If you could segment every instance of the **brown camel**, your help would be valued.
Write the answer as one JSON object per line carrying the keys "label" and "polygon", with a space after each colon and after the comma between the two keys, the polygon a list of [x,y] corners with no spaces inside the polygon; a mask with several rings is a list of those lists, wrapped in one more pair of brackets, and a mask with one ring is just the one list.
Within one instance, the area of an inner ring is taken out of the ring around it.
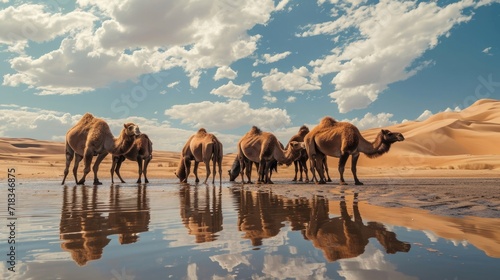
{"label": "brown camel", "polygon": [[[90,171],[90,167],[93,156],[98,156],[93,166],[94,178],[94,185],[98,185],[102,184],[98,179],[97,174],[100,163],[110,152],[114,155],[122,155],[128,152],[132,146],[135,140],[134,136],[140,134],[139,127],[132,123],[126,123],[118,138],[114,138],[108,125],[104,120],[94,117],[91,113],[86,113],[78,123],[67,132],[66,137],[66,166],[62,183],[63,186],[69,171],[69,166],[74,156],[75,158],[73,173],[77,184],[84,184],[86,176]],[[83,158],[85,165],[83,177],[78,182],[77,175],[78,165]]]}
{"label": "brown camel", "polygon": [[367,141],[361,134],[357,127],[352,124],[345,122],[338,122],[330,117],[324,117],[317,126],[306,135],[304,139],[308,156],[310,160],[312,175],[314,176],[314,168],[318,169],[318,174],[320,178],[319,183],[324,185],[325,181],[323,170],[323,166],[326,156],[339,157],[339,162],[340,184],[345,185],[346,183],[343,176],[345,165],[349,155],[352,155],[352,164],[351,168],[356,185],[363,185],[358,179],[356,172],[356,166],[360,153],[365,153],[368,157],[373,158],[380,156],[388,152],[392,144],[398,141],[404,141],[404,136],[400,133],[382,129],[377,136],[374,142]]}
{"label": "brown camel", "polygon": [[141,179],[142,173],[144,176],[144,182],[149,183],[147,176],[147,168],[149,163],[152,158],[152,142],[146,134],[141,134],[136,137],[133,145],[129,152],[123,155],[113,155],[113,161],[111,169],[111,180],[114,184],[114,173],[116,173],[121,182],[121,183],[125,183],[120,174],[120,168],[122,163],[127,159],[138,162],[138,169],[139,177],[136,182],[138,184],[142,183]]}
{"label": "brown camel", "polygon": [[178,167],[176,174],[180,181],[186,183],[190,172],[191,159],[195,161],[195,165],[193,171],[196,178],[195,182],[199,182],[198,174],[197,174],[199,162],[204,162],[206,167],[206,178],[204,182],[205,185],[211,173],[210,168],[210,160],[213,160],[213,183],[215,182],[216,170],[216,164],[218,164],[220,181],[222,184],[222,170],[223,146],[221,142],[217,139],[215,135],[208,133],[204,128],[200,128],[197,133],[191,136],[186,143],[182,151],[181,162]]}
{"label": "brown camel", "polygon": [[[240,173],[244,184],[244,179],[243,174],[245,169],[249,183],[251,183],[251,163],[255,162],[259,164],[259,174],[258,183],[267,183],[272,184],[269,174],[272,160],[275,160],[279,163],[289,165],[300,156],[300,152],[305,148],[303,142],[298,142],[294,141],[290,142],[289,147],[285,150],[275,136],[271,133],[261,131],[258,127],[253,126],[250,131],[245,134],[240,140],[237,147],[239,156],[241,169]],[[245,168],[247,164],[250,168]]]}
{"label": "brown camel", "polygon": [[[295,175],[292,181],[296,182],[298,173],[301,175],[298,181],[303,182],[303,177],[302,173],[306,174],[305,175],[305,182],[309,182],[307,164],[308,156],[306,150],[302,150],[300,157],[296,160],[294,162],[295,171]],[[309,128],[304,125],[299,128],[297,135],[292,136],[289,142],[294,141],[300,142],[304,142],[304,138],[309,132]],[[331,182],[331,179],[329,175],[327,162],[325,156],[323,165],[326,171],[327,179],[328,182]],[[312,178],[315,180],[315,177]]]}

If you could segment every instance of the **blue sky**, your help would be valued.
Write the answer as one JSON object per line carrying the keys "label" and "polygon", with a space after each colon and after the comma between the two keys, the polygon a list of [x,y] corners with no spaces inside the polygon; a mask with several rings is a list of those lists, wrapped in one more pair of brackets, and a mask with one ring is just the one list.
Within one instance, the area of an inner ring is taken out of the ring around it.
{"label": "blue sky", "polygon": [[239,138],[253,125],[274,133],[285,143],[304,123],[312,128],[325,115],[355,123],[361,129],[393,125],[409,120],[422,120],[434,113],[465,108],[480,98],[500,98],[500,1],[404,1],[320,0],[316,1],[270,0],[241,1],[219,0],[179,0],[159,1],[119,0],[109,1],[87,0],[15,1],[0,0],[0,137],[26,137],[44,140],[64,141],[64,133],[86,112],[107,119],[116,135],[124,122],[135,121],[153,140],[155,149],[179,151],[189,136],[201,127],[216,134],[224,144],[226,152],[233,152]]}

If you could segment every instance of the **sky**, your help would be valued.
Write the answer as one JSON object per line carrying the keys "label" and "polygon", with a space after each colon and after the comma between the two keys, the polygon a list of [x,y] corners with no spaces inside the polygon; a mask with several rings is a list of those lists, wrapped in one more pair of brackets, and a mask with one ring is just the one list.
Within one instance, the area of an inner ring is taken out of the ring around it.
{"label": "sky", "polygon": [[216,135],[224,145],[224,152],[235,152],[238,139],[254,125],[273,133],[285,144],[304,124],[312,128],[325,116],[354,123],[362,130],[413,121],[421,121],[438,112],[462,110],[481,98],[500,99],[500,0],[424,1],[318,0],[314,1],[274,0],[235,1],[229,0],[107,0],[68,0],[24,1],[0,0],[0,137],[20,137],[64,142],[66,132],[87,112],[106,120],[116,136],[125,122],[134,122],[152,139],[154,150],[180,151],[187,139],[201,127]]}

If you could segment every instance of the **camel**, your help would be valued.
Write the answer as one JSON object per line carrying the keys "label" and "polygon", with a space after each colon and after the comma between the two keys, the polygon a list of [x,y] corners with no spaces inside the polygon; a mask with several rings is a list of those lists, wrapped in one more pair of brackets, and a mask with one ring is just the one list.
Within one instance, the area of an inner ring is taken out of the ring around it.
{"label": "camel", "polygon": [[111,169],[111,180],[114,184],[114,173],[116,173],[121,182],[121,183],[125,183],[120,174],[120,168],[122,163],[127,159],[138,162],[138,169],[139,177],[136,182],[138,184],[142,183],[141,178],[143,173],[145,183],[149,183],[147,176],[147,168],[149,163],[152,158],[152,142],[146,134],[141,134],[136,137],[133,145],[129,152],[123,155],[113,155],[113,161]]}
{"label": "camel", "polygon": [[[85,178],[90,171],[90,167],[93,156],[98,156],[93,166],[94,178],[94,185],[99,185],[103,184],[98,179],[97,174],[99,166],[103,159],[110,153],[114,155],[122,155],[127,153],[131,148],[135,140],[134,136],[140,134],[140,129],[135,123],[125,123],[118,138],[114,138],[108,125],[104,120],[94,117],[91,113],[86,113],[78,123],[67,132],[66,137],[66,166],[62,183],[63,186],[69,171],[69,166],[74,156],[75,159],[73,171],[76,183],[80,185],[85,183]],[[78,165],[83,158],[85,165],[83,177],[78,182],[77,175]]]}
{"label": "camel", "polygon": [[[275,160],[279,163],[289,165],[300,156],[300,152],[305,148],[303,142],[298,142],[294,141],[290,142],[289,147],[285,150],[275,136],[271,133],[261,131],[258,127],[253,126],[250,131],[245,134],[240,140],[237,147],[238,151],[238,157],[240,160],[242,182],[245,183],[243,174],[245,169],[249,183],[251,183],[251,166],[250,164],[254,162],[259,164],[259,174],[258,183],[267,183],[272,184],[269,174],[269,172],[271,165],[271,161]],[[245,168],[245,165],[250,165],[249,168]]]}
{"label": "camel", "polygon": [[[236,178],[237,178],[241,171],[240,165],[240,161],[238,157],[235,157],[235,158],[232,165],[230,170],[228,170],[229,175],[231,183],[232,182],[234,182]],[[272,160],[270,164],[270,178],[272,178],[273,169],[277,173],[278,172],[277,170],[278,164],[276,160]],[[256,168],[258,172],[259,167],[259,163],[256,163]],[[247,163],[249,165],[252,163],[246,160],[245,165],[246,167]]]}
{"label": "camel", "polygon": [[[308,156],[306,150],[303,150],[299,158],[293,162],[295,169],[295,173],[294,178],[291,180],[295,182],[297,181],[297,176],[300,170],[300,177],[298,181],[302,182],[303,178],[302,174],[304,171],[305,177],[305,183],[309,182],[307,164]],[[292,141],[304,142],[304,137],[309,133],[309,129],[306,125],[302,125],[299,129],[298,133],[296,135],[292,136],[289,142]],[[326,171],[327,177],[327,181],[331,183],[331,179],[328,171],[328,167],[327,163],[326,156],[323,164]],[[313,180],[316,180],[316,177],[314,175]]]}
{"label": "camel", "polygon": [[330,117],[324,117],[317,126],[304,137],[306,148],[310,160],[312,175],[314,176],[314,168],[318,169],[318,174],[320,178],[318,184],[324,184],[325,182],[323,171],[323,166],[326,156],[331,156],[339,158],[339,164],[338,168],[340,175],[340,185],[346,185],[343,175],[347,158],[351,155],[352,164],[351,168],[356,185],[363,185],[357,177],[357,172],[356,167],[360,152],[363,153],[370,158],[374,158],[382,155],[388,152],[392,144],[399,141],[404,141],[404,136],[400,133],[382,129],[377,136],[374,142],[367,141],[361,134],[358,128],[352,124],[347,122],[338,122]]}
{"label": "camel", "polygon": [[204,182],[205,185],[211,173],[210,168],[210,160],[213,160],[213,177],[212,184],[215,183],[216,169],[216,164],[218,164],[220,181],[222,184],[222,170],[223,146],[221,142],[217,139],[215,135],[208,133],[204,128],[200,128],[197,133],[191,136],[186,143],[182,151],[181,161],[175,174],[179,178],[181,182],[186,183],[190,172],[191,159],[195,161],[195,165],[193,171],[196,177],[195,182],[199,182],[197,171],[199,162],[204,162],[206,167],[206,178]]}

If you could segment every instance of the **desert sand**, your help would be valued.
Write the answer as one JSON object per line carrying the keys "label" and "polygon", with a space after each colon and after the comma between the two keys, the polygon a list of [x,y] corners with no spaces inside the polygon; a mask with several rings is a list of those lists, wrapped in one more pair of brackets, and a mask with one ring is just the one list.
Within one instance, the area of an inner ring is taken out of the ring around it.
{"label": "desert sand", "polygon": [[[378,158],[371,159],[361,154],[358,164],[358,176],[365,186],[354,186],[348,160],[345,175],[348,186],[338,186],[337,158],[328,158],[330,174],[334,182],[323,185],[291,183],[294,173],[294,166],[280,166],[277,174],[273,175],[273,180],[279,184],[272,185],[246,185],[245,187],[256,189],[269,189],[291,198],[344,191],[362,192],[365,200],[371,204],[387,207],[410,207],[445,215],[462,215],[495,218],[500,216],[500,155],[500,100],[482,99],[460,112],[447,112],[439,113],[422,122],[412,121],[384,128],[403,133],[405,141],[394,144],[388,153]],[[19,181],[43,179],[58,180],[62,179],[65,162],[64,143],[22,138],[0,138],[0,161],[4,172],[0,172],[0,179],[4,180],[7,175],[6,168],[15,168]],[[149,166],[148,175],[150,179],[172,179],[180,158],[180,151],[154,151],[152,160]],[[127,180],[135,180],[137,175],[137,164],[127,160],[122,166],[121,175]],[[110,181],[111,156],[108,156],[101,165],[99,171],[101,181],[105,182]],[[235,154],[225,154],[223,162],[223,181],[229,181],[227,172],[235,158]],[[368,140],[373,141],[380,128],[363,131],[362,135]],[[199,172],[203,176],[203,166]],[[67,178],[72,182],[72,174]]]}

